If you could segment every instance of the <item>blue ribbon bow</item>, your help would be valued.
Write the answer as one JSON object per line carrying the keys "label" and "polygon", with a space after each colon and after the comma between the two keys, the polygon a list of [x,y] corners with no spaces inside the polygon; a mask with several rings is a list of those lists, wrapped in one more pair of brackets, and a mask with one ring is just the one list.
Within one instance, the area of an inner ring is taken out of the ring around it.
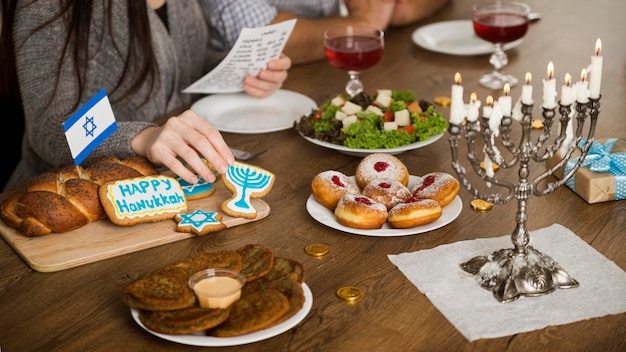
{"label": "blue ribbon bow", "polygon": [[[591,146],[587,155],[580,167],[588,167],[592,171],[602,173],[607,172],[615,176],[616,182],[616,190],[615,199],[626,199],[626,186],[622,186],[626,180],[626,152],[610,153],[618,139],[615,138],[607,140],[604,144],[594,141]],[[565,170],[565,175],[572,169],[580,157],[576,157],[571,159],[566,165]],[[575,175],[565,183],[568,187],[574,190],[575,179]],[[582,148],[586,142],[585,138],[578,143],[578,148]]]}

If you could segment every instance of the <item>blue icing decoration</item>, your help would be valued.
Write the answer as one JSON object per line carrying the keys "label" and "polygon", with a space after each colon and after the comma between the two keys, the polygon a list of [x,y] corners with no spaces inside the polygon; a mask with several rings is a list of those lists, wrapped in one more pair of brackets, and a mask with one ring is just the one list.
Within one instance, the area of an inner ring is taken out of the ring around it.
{"label": "blue icing decoration", "polygon": [[217,212],[206,212],[198,209],[192,212],[183,214],[179,214],[181,221],[177,224],[180,226],[191,225],[195,230],[201,231],[205,226],[212,225],[220,224],[220,221],[216,219]]}
{"label": "blue icing decoration", "polygon": [[200,178],[196,184],[192,184],[179,177],[175,178],[180,184],[185,196],[189,197],[210,191],[214,186],[212,182],[208,182],[203,179],[204,178]]}
{"label": "blue icing decoration", "polygon": [[234,201],[229,202],[229,206],[237,207],[239,211],[250,213],[254,213],[254,209],[250,203],[250,199],[253,193],[259,193],[264,191],[271,187],[273,179],[273,174],[252,166],[239,163],[234,163],[229,166],[225,176],[235,188]]}

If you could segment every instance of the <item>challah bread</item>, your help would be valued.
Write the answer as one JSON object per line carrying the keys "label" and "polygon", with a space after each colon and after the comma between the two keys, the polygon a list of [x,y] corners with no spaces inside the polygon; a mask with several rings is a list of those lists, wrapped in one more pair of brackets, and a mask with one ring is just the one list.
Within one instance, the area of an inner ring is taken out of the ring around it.
{"label": "challah bread", "polygon": [[108,156],[99,159],[87,167],[71,165],[65,166],[57,170],[44,173],[31,179],[27,184],[25,190],[12,194],[0,203],[0,217],[7,225],[17,229],[26,236],[39,236],[48,234],[52,232],[67,232],[83,226],[93,221],[106,218],[106,214],[99,198],[99,187],[107,182],[130,178],[157,174],[156,170],[147,159],[140,157],[132,157],[121,159],[112,156]]}

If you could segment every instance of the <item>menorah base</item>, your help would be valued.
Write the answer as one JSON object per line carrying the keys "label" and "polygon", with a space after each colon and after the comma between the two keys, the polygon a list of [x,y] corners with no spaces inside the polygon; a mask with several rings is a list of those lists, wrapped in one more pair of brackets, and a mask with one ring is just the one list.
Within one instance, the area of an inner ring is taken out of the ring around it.
{"label": "menorah base", "polygon": [[573,288],[579,285],[573,278],[550,257],[538,251],[531,246],[527,246],[522,252],[515,249],[501,249],[488,256],[477,256],[462,264],[461,268],[468,273],[473,274],[482,287],[492,291],[493,295],[499,302],[504,303],[515,301],[521,296],[538,296],[548,294],[559,288]]}

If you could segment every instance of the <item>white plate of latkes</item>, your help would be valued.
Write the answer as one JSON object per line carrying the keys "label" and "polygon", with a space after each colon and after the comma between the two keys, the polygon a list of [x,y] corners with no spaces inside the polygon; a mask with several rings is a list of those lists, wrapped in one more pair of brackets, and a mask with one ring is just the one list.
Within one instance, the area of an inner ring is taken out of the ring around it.
{"label": "white plate of latkes", "polygon": [[217,347],[234,346],[246,344],[268,339],[288,331],[302,321],[308,314],[312,308],[313,298],[310,288],[304,283],[302,283],[305,299],[303,306],[294,316],[279,324],[266,329],[239,336],[229,337],[216,337],[210,336],[203,332],[194,334],[184,335],[163,334],[152,331],[143,325],[139,318],[139,310],[131,308],[131,314],[136,323],[149,333],[166,340],[182,344],[197,346]]}
{"label": "white plate of latkes", "polygon": [[[393,229],[387,221],[380,229],[360,229],[348,227],[343,225],[338,222],[333,212],[316,201],[312,194],[306,201],[306,208],[309,214],[317,221],[325,225],[334,229],[353,234],[366,236],[385,237],[406,236],[419,234],[431,231],[445,226],[455,220],[461,212],[462,208],[462,201],[458,194],[452,202],[443,208],[441,217],[434,222],[411,228],[403,229]],[[419,179],[415,176],[410,176],[409,187]]]}

